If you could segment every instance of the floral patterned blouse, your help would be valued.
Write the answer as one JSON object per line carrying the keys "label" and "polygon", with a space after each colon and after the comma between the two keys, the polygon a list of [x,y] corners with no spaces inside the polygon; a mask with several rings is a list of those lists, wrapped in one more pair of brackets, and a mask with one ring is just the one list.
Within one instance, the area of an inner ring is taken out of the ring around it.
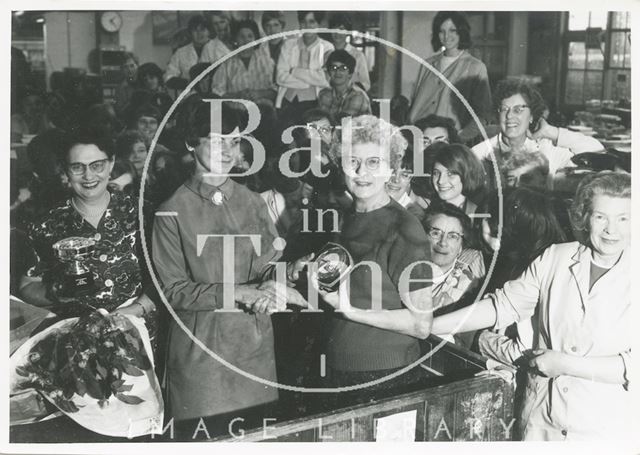
{"label": "floral patterned blouse", "polygon": [[52,310],[62,316],[69,317],[78,316],[94,309],[103,308],[108,311],[112,311],[130,298],[138,296],[142,293],[142,274],[137,254],[138,242],[138,207],[134,198],[119,192],[112,192],[110,202],[96,229],[74,209],[70,199],[60,206],[51,210],[41,222],[32,223],[29,227],[29,236],[37,257],[35,265],[28,270],[27,277],[41,277],[47,288],[47,297],[56,303],[55,292],[61,291],[65,267],[56,257],[52,247],[57,241],[74,236],[92,238],[96,241],[94,251],[84,262],[92,273],[96,291],[80,298],[71,305],[56,305]]}
{"label": "floral patterned blouse", "polygon": [[443,280],[438,280],[438,277],[434,277],[435,282],[433,288],[434,309],[438,309],[461,301],[461,299],[470,293],[476,291],[485,275],[485,268],[483,259],[481,254],[478,250],[468,249],[464,249],[456,260],[452,268],[446,275]]}

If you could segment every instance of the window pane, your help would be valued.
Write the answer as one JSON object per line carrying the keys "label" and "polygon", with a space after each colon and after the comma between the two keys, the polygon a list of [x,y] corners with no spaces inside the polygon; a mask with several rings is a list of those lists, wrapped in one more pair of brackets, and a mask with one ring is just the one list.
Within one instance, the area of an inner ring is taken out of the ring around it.
{"label": "window pane", "polygon": [[565,104],[582,105],[583,103],[583,95],[584,71],[568,71],[567,74],[565,94]]}
{"label": "window pane", "polygon": [[585,30],[589,25],[589,12],[577,12],[573,11],[575,12],[570,12],[569,21],[569,31],[576,30]]}
{"label": "window pane", "polygon": [[626,12],[612,12],[612,23],[611,27],[614,29],[622,29],[630,27],[630,13]]}
{"label": "window pane", "polygon": [[602,99],[602,83],[603,73],[599,71],[593,72],[590,71],[586,72],[584,88],[584,100],[595,99]]}
{"label": "window pane", "polygon": [[630,99],[631,91],[631,75],[629,70],[616,70],[612,71],[610,79],[610,98],[615,100],[624,99]]}
{"label": "window pane", "polygon": [[600,49],[588,49],[587,59],[588,58],[587,68],[591,70],[596,69],[603,69],[604,65],[604,55]]}
{"label": "window pane", "polygon": [[584,42],[570,42],[568,52],[568,69],[576,69],[585,68],[586,55],[585,44]]}
{"label": "window pane", "polygon": [[597,28],[606,29],[607,25],[607,17],[608,13],[605,11],[600,11],[598,12],[591,12],[590,22],[589,27],[593,28]]}
{"label": "window pane", "polygon": [[625,48],[626,32],[611,32],[611,37],[610,67],[623,67],[624,63],[625,52]]}
{"label": "window pane", "polygon": [[626,32],[624,40],[625,40],[625,56],[624,67],[627,68],[631,68],[631,47],[630,36],[630,32]]}

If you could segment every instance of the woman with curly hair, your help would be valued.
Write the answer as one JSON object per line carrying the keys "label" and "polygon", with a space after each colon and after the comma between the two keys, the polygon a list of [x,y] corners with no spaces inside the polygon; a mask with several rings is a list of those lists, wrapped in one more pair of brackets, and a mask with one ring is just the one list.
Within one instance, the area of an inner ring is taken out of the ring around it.
{"label": "woman with curly hair", "polygon": [[518,425],[525,440],[627,439],[634,435],[631,414],[633,408],[629,393],[629,367],[632,339],[630,223],[631,201],[631,178],[629,174],[604,171],[584,177],[579,186],[570,212],[572,225],[580,241],[550,245],[532,262],[519,277],[507,282],[490,296],[469,307],[434,319],[433,332],[439,334],[470,331],[488,327],[500,329],[532,317],[538,331],[533,338],[533,350],[526,353],[527,384]]}
{"label": "woman with curly hair", "polygon": [[550,190],[553,185],[553,176],[562,167],[573,166],[571,159],[574,155],[585,152],[600,151],[604,149],[601,143],[592,137],[553,126],[546,122],[544,115],[546,104],[539,91],[529,84],[518,80],[509,79],[501,81],[498,85],[494,99],[501,132],[488,140],[474,146],[472,150],[480,160],[488,159],[493,152],[499,165],[513,152],[531,153],[538,152],[542,153],[549,161],[549,177],[547,181],[547,186]]}
{"label": "woman with curly hair", "polygon": [[[330,321],[327,347],[328,383],[333,386],[353,385],[381,378],[407,367],[420,358],[419,339],[426,337],[430,330],[432,315],[431,281],[432,273],[431,266],[422,261],[426,261],[427,237],[418,220],[387,194],[385,184],[400,165],[407,143],[399,129],[370,114],[352,118],[351,124],[334,133],[331,151],[334,161],[341,163],[347,188],[354,199],[352,209],[345,214],[340,233],[335,240],[351,254],[355,265],[350,274],[349,291],[344,283],[338,292],[319,291],[325,302],[338,310]],[[412,377],[411,372],[375,387],[390,388]],[[409,286],[403,286],[403,273],[407,269],[412,281]],[[312,275],[311,283],[318,287]]]}
{"label": "woman with curly hair", "polygon": [[[461,94],[482,121],[489,119],[489,108],[491,104],[491,94],[487,69],[484,63],[471,55],[467,50],[471,47],[470,26],[463,14],[453,11],[441,11],[435,16],[432,27],[431,45],[435,54],[425,61],[441,73]],[[419,72],[411,102],[411,109],[409,113],[409,122],[413,123],[429,114],[433,114],[454,119],[456,128],[459,132],[460,138],[465,142],[473,139],[479,134],[479,129],[467,108],[449,86],[443,82],[435,72],[423,65]]]}

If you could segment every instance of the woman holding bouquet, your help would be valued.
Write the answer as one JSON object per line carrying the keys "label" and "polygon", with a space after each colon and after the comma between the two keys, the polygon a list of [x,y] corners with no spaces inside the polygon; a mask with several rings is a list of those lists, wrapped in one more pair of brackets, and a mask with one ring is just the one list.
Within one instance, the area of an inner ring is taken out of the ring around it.
{"label": "woman holding bouquet", "polygon": [[[344,283],[338,293],[319,290],[325,302],[337,310],[330,323],[327,350],[327,373],[328,385],[335,387],[360,384],[387,376],[406,367],[420,358],[419,339],[428,337],[432,323],[431,266],[423,262],[427,260],[427,237],[418,220],[388,195],[385,185],[399,166],[408,143],[397,128],[374,116],[364,115],[353,118],[350,130],[351,146],[347,149],[342,143],[346,128],[335,132],[331,150],[335,162],[341,162],[345,176],[345,183],[354,200],[352,208],[346,214],[337,242],[349,252],[356,264],[350,275],[350,288],[346,290]],[[403,383],[411,382],[412,374],[406,374],[380,384],[379,388],[388,389]],[[402,282],[407,270],[412,282],[403,290]],[[318,287],[317,276],[312,276],[310,281]]]}
{"label": "woman holding bouquet", "polygon": [[[109,176],[114,164],[114,151],[110,139],[96,138],[81,132],[68,138],[62,164],[69,181],[71,196],[65,203],[53,209],[41,220],[30,225],[29,237],[36,256],[36,262],[21,279],[20,294],[25,301],[34,305],[46,308],[64,317],[79,316],[100,308],[112,312],[128,300],[135,299],[134,303],[117,311],[144,317],[150,322],[150,316],[156,306],[142,291],[142,273],[137,254],[138,242],[138,218],[137,201],[121,193],[108,191]],[[54,251],[54,244],[70,237],[81,237],[84,244],[93,244],[93,250],[86,255],[83,264],[91,273],[81,292],[68,285],[68,272]]]}

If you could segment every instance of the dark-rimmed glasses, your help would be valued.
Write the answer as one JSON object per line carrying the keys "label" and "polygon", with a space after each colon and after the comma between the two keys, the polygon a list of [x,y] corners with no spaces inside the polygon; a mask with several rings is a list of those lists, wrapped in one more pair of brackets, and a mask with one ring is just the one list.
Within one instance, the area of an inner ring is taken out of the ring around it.
{"label": "dark-rimmed glasses", "polygon": [[102,173],[105,169],[107,164],[110,160],[106,157],[105,159],[97,160],[87,164],[82,163],[78,162],[70,163],[66,166],[69,172],[74,175],[83,175],[86,171],[88,167],[93,173]]}
{"label": "dark-rimmed glasses", "polygon": [[515,105],[510,107],[508,106],[501,105],[497,110],[498,113],[502,115],[506,115],[510,112],[512,111],[515,115],[518,115],[522,113],[527,108],[529,108],[529,106],[525,104],[521,104],[519,105]]}

